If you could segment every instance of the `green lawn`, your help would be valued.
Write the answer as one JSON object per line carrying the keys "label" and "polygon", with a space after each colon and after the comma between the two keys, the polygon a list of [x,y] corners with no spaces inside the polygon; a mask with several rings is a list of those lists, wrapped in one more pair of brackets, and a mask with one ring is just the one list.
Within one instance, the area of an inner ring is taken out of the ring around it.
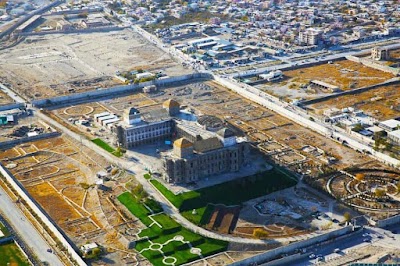
{"label": "green lawn", "polygon": [[129,192],[124,192],[124,193],[118,196],[117,198],[122,204],[126,206],[129,211],[135,216],[144,224],[148,227],[152,222],[152,220],[148,217],[151,213],[151,212],[135,199],[135,197]]}
{"label": "green lawn", "polygon": [[163,211],[163,210],[159,202],[155,201],[154,199],[148,198],[144,201],[144,203],[145,205],[150,208],[153,212],[154,213],[158,213]]}
{"label": "green lawn", "polygon": [[107,143],[101,139],[99,138],[98,138],[91,140],[91,141],[103,149],[112,154],[118,157],[121,157],[123,155],[121,151],[118,151],[116,150]]}
{"label": "green lawn", "polygon": [[3,266],[8,265],[29,266],[30,264],[27,259],[17,245],[13,242],[9,243],[0,245],[0,265]]}
{"label": "green lawn", "polygon": [[[178,208],[187,219],[196,224],[201,225],[206,224],[213,208],[211,204],[239,205],[249,200],[295,185],[296,181],[289,174],[274,167],[272,170],[246,177],[230,181],[213,186],[193,191],[183,193],[176,195],[169,190],[161,183],[154,179],[149,181],[177,208]],[[197,214],[192,214],[193,209],[196,209]]]}
{"label": "green lawn", "polygon": [[[130,192],[126,192],[118,196],[118,200],[127,207],[129,211],[144,223],[148,228],[141,231],[139,235],[142,239],[136,242],[135,250],[143,251],[141,254],[147,258],[153,265],[164,265],[162,261],[163,257],[159,251],[145,250],[143,250],[149,247],[151,243],[144,237],[146,237],[154,243],[163,244],[177,236],[182,236],[185,241],[189,241],[193,247],[204,249],[204,254],[211,255],[223,251],[227,249],[228,243],[223,241],[220,241],[203,237],[184,228],[172,218],[165,214],[161,213],[148,217],[151,212],[140,203],[136,199]],[[172,241],[161,248],[167,256],[171,256],[177,259],[176,265],[184,264],[200,258],[199,256],[191,253],[189,245],[180,241]],[[155,223],[153,223],[152,219],[162,226],[160,227]]]}
{"label": "green lawn", "polygon": [[186,211],[205,207],[208,203],[231,205],[237,205],[249,200],[255,198],[295,185],[296,181],[292,179],[284,173],[278,170],[273,169],[259,174],[230,181],[213,186],[175,195],[157,180],[151,180],[152,183],[171,203],[182,211]]}
{"label": "green lawn", "polygon": [[7,228],[1,223],[0,224],[0,230],[4,235],[4,237],[8,237],[10,234]]}

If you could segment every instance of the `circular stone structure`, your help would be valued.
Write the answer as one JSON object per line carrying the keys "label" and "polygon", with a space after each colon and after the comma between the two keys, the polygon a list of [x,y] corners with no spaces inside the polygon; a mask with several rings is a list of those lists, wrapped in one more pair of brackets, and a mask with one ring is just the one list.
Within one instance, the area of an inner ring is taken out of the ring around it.
{"label": "circular stone structure", "polygon": [[175,264],[177,261],[177,259],[173,257],[166,257],[161,261],[166,265],[175,265]]}
{"label": "circular stone structure", "polygon": [[150,249],[154,251],[160,251],[162,249],[163,245],[158,243],[153,243],[149,246],[149,250]]}
{"label": "circular stone structure", "polygon": [[397,189],[397,185],[400,181],[400,173],[388,170],[372,169],[359,169],[348,173],[334,174],[328,181],[326,187],[328,191],[333,197],[342,199],[341,201],[360,210],[380,212],[396,212],[400,211],[400,193]]}
{"label": "circular stone structure", "polygon": [[198,255],[201,255],[201,249],[199,248],[191,248],[190,251],[190,253]]}
{"label": "circular stone structure", "polygon": [[224,123],[223,122],[220,118],[210,115],[202,115],[197,119],[197,123],[202,127],[207,130],[212,131],[217,131],[224,127]]}
{"label": "circular stone structure", "polygon": [[94,108],[90,106],[71,106],[63,110],[64,114],[71,116],[83,116],[91,114],[94,110]]}

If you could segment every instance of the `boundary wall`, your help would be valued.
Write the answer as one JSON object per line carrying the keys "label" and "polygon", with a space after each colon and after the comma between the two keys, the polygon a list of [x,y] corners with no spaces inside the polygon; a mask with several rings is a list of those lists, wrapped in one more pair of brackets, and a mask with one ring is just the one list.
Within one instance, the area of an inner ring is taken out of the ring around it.
{"label": "boundary wall", "polygon": [[46,133],[40,134],[36,136],[28,137],[24,137],[19,139],[7,141],[0,142],[0,149],[15,145],[33,141],[49,138],[57,137],[61,135],[61,133],[57,132],[49,132],[51,133]]}
{"label": "boundary wall", "polygon": [[[301,241],[277,248],[255,256],[230,264],[232,266],[256,265],[266,262],[275,258],[282,254],[289,253],[297,249],[300,249],[317,244],[318,243],[326,241],[330,239],[342,236],[347,234],[353,231],[353,226],[348,226],[343,228],[318,236],[302,241]],[[294,257],[291,259],[295,259],[298,257]]]}
{"label": "boundary wall", "polygon": [[157,80],[150,81],[137,84],[125,85],[91,91],[63,96],[37,100],[31,102],[33,106],[38,107],[42,107],[67,103],[71,101],[93,100],[93,99],[105,97],[113,95],[113,97],[130,92],[134,92],[139,90],[146,86],[154,85],[159,86],[167,86],[171,84],[189,80],[208,79],[212,79],[212,75],[205,73],[195,73],[181,76],[171,77],[165,79]]}

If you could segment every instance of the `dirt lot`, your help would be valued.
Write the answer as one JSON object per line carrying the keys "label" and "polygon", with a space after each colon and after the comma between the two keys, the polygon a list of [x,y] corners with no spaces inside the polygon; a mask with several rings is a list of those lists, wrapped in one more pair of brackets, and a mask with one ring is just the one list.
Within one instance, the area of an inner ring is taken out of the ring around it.
{"label": "dirt lot", "polygon": [[[19,145],[5,151],[0,151],[0,160],[22,184],[30,194],[78,246],[90,242],[95,241],[107,247],[122,249],[127,248],[119,242],[118,238],[107,239],[103,236],[119,231],[123,234],[130,227],[126,220],[116,211],[114,205],[108,199],[111,193],[106,190],[98,189],[94,183],[98,180],[95,174],[109,164],[100,156],[66,137],[47,139]],[[123,182],[132,177],[123,172],[119,171],[115,176],[110,176],[110,179],[116,178]],[[108,181],[103,184],[109,188],[115,185],[115,181]]]}
{"label": "dirt lot", "polygon": [[326,90],[307,86],[311,80],[317,80],[325,82],[332,85],[338,86],[340,90],[348,90],[380,83],[394,77],[392,74],[370,68],[348,60],[342,60],[329,64],[325,64],[301,68],[283,72],[284,77],[281,81],[269,82],[255,86],[274,95],[282,97],[289,101],[295,99],[310,99],[329,94],[333,92]]}
{"label": "dirt lot", "polygon": [[99,87],[109,87],[119,83],[112,78],[117,71],[125,71],[140,68],[151,71],[158,71],[163,70],[168,75],[181,75],[188,72],[166,54],[129,29],[123,31],[83,34],[54,35],[31,37],[31,43],[24,42],[14,47],[0,52],[0,77],[4,78],[23,94],[36,99],[95,89]]}
{"label": "dirt lot", "polygon": [[399,117],[400,115],[400,85],[393,85],[389,86],[384,86],[354,95],[349,95],[341,96],[308,106],[311,108],[318,114],[322,114],[324,109],[328,109],[334,107],[338,108],[353,107],[362,110],[366,113],[379,120],[384,120]]}
{"label": "dirt lot", "polygon": [[302,82],[304,83],[314,79],[319,80],[338,86],[343,90],[348,90],[351,83],[356,83],[356,87],[362,87],[380,83],[388,79],[393,77],[393,75],[382,71],[376,70],[348,60],[336,61],[332,64],[326,64],[284,72],[284,76],[294,79],[297,82]]}

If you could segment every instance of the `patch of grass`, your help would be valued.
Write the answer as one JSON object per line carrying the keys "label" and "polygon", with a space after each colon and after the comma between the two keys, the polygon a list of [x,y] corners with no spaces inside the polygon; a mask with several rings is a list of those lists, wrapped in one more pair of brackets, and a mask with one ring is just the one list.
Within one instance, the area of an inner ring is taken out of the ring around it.
{"label": "patch of grass", "polygon": [[120,195],[116,198],[125,206],[126,206],[129,211],[135,216],[144,224],[148,227],[152,222],[152,221],[148,216],[152,213],[147,209],[142,205],[142,204],[137,201],[133,195],[129,192],[125,192]]}
{"label": "patch of grass", "polygon": [[153,212],[154,213],[159,213],[163,211],[162,207],[161,207],[160,203],[153,199],[149,198],[147,198],[144,202],[145,205],[150,208]]}
{"label": "patch of grass", "polygon": [[4,237],[8,237],[10,234],[7,228],[1,223],[0,224],[0,230],[4,235]]}
{"label": "patch of grass", "polygon": [[119,151],[116,150],[107,143],[101,139],[99,138],[94,139],[90,140],[98,146],[110,153],[116,156],[116,157],[120,157],[124,154],[123,153],[120,149]]}
{"label": "patch of grass", "polygon": [[181,227],[177,222],[169,217],[165,214],[159,214],[151,217],[162,226],[162,230],[164,230]]}
{"label": "patch of grass", "polygon": [[186,192],[178,195],[176,195],[168,189],[162,184],[158,181],[154,179],[149,181],[168,199],[173,205],[179,209],[182,205],[185,200],[190,200],[188,199],[196,198],[200,196],[200,194],[195,191]]}
{"label": "patch of grass", "polygon": [[151,174],[147,173],[143,175],[145,179],[149,180],[150,178],[151,180]]}
{"label": "patch of grass", "polygon": [[30,264],[22,252],[17,245],[13,242],[9,243],[8,243],[0,245],[0,265],[12,265],[25,266],[29,266]]}
{"label": "patch of grass", "polygon": [[198,225],[206,225],[208,222],[216,206],[209,204],[205,207],[195,209],[197,213],[193,214],[193,210],[184,211],[183,210],[182,215],[191,222]]}

